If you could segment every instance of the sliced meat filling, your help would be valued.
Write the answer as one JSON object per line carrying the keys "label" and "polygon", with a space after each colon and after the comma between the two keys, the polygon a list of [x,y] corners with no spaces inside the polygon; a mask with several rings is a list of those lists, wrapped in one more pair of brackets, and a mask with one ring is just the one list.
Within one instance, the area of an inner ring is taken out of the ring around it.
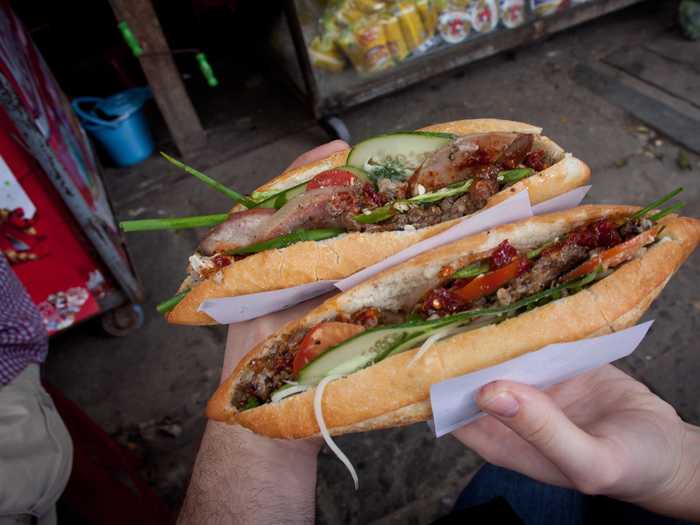
{"label": "sliced meat filling", "polygon": [[[370,183],[357,182],[350,185],[316,185],[290,200],[281,209],[255,208],[235,213],[225,222],[211,230],[198,248],[201,255],[211,255],[279,237],[300,229],[343,228],[348,231],[372,232],[393,231],[411,228],[419,229],[474,213],[485,206],[489,198],[502,189],[497,177],[501,171],[527,165],[540,172],[548,166],[543,150],[533,150],[534,135],[514,133],[483,133],[460,137],[430,155],[407,182],[382,178],[378,180],[376,188]],[[473,178],[472,186],[466,194],[429,204],[408,204],[403,212],[379,223],[364,224],[353,219],[365,210],[372,210],[391,202],[404,200],[413,195],[434,191],[467,179]]]}
{"label": "sliced meat filling", "polygon": [[[272,393],[294,379],[293,366],[295,356],[306,336],[313,331],[315,327],[298,330],[286,339],[279,341],[269,348],[264,356],[254,359],[248,364],[246,372],[242,376],[234,391],[232,399],[232,405],[239,409],[249,408],[269,401]],[[343,323],[356,325],[364,329],[368,329],[383,325],[397,324],[405,321],[406,313],[379,309],[375,307],[366,307],[351,315],[339,314],[333,321],[337,324]],[[325,321],[319,324],[333,324]]]}
{"label": "sliced meat filling", "polygon": [[284,235],[299,229],[340,227],[343,223],[343,215],[349,212],[355,214],[359,213],[358,202],[360,195],[358,188],[348,188],[327,187],[318,189],[310,190],[291,200],[275,213],[263,226],[257,233],[256,242],[260,242]]}
{"label": "sliced meat filling", "polygon": [[225,221],[212,229],[198,247],[198,251],[204,255],[210,255],[245,246],[252,244],[255,240],[258,232],[273,215],[276,210],[268,208],[255,208],[234,213]]}
{"label": "sliced meat filling", "polygon": [[[507,305],[537,293],[558,282],[560,277],[601,251],[619,244],[624,240],[650,228],[652,224],[650,221],[630,221],[619,227],[613,220],[602,219],[575,229],[562,240],[542,250],[541,254],[532,262],[528,261],[526,254],[514,254],[510,252],[504,264],[494,264],[494,255],[488,261],[491,271],[517,260],[521,261],[520,267],[513,270],[507,281],[493,289],[493,293],[475,300],[465,301],[462,292],[472,279],[463,279],[449,280],[444,284],[429,291],[415,310],[425,318],[440,317],[471,309]],[[500,247],[494,254],[501,254]],[[489,278],[496,277],[492,271]]]}
{"label": "sliced meat filling", "polygon": [[587,259],[589,255],[589,249],[574,243],[563,243],[562,245],[545,252],[534,264],[531,269],[513,280],[509,285],[499,289],[496,294],[497,302],[503,305],[508,305],[520,299],[542,291],[558,277]]}
{"label": "sliced meat filling", "polygon": [[[485,167],[499,165],[506,161],[504,154],[508,151],[515,161],[516,154],[522,147],[526,148],[518,162],[522,161],[532,146],[533,136],[515,133],[484,133],[466,135],[458,138],[434,153],[419,167],[409,181],[412,195],[417,195],[419,186],[430,192],[454,183],[478,176]],[[509,148],[522,137],[526,137],[524,142],[520,141],[514,149]]]}
{"label": "sliced meat filling", "polygon": [[294,358],[293,350],[305,336],[306,330],[298,330],[285,339],[278,341],[262,356],[251,360],[234,391],[231,404],[238,409],[248,408],[268,401],[272,393],[283,386],[289,381],[293,380],[292,365]]}

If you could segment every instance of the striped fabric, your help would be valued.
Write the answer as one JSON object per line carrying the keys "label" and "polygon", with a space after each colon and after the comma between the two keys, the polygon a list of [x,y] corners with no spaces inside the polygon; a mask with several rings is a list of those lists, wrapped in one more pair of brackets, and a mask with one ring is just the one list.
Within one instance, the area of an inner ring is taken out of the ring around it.
{"label": "striped fabric", "polygon": [[48,349],[48,337],[40,314],[24,288],[15,275],[4,256],[0,254],[0,385],[6,385],[16,377],[31,363],[42,363],[46,357]]}

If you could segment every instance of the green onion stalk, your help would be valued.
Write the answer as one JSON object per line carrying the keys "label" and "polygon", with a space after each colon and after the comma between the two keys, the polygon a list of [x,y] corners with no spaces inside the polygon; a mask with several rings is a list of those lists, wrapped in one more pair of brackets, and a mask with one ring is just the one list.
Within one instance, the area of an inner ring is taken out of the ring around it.
{"label": "green onion stalk", "polygon": [[480,275],[489,271],[489,264],[485,262],[478,262],[462,268],[453,273],[450,277],[454,279],[469,278],[476,277]]}
{"label": "green onion stalk", "polygon": [[214,189],[222,193],[235,202],[239,203],[248,208],[252,208],[256,206],[256,202],[240,193],[227,187],[201,172],[162,152],[159,153],[171,163],[187,172]]}
{"label": "green onion stalk", "polygon": [[512,170],[502,171],[498,173],[497,178],[498,182],[504,183],[506,185],[511,185],[516,183],[523,179],[528,177],[535,173],[535,170],[528,168],[517,168]]}
{"label": "green onion stalk", "polygon": [[[628,221],[638,219],[643,217],[653,210],[664,204],[683,191],[683,187],[679,187],[673,191],[658,200],[651,203],[645,207],[639,210],[628,218]],[[659,220],[657,219],[652,219],[650,216],[650,220]],[[659,215],[657,214],[651,217]]]}
{"label": "green onion stalk", "polygon": [[426,204],[436,202],[446,198],[460,195],[467,192],[473,183],[473,179],[467,179],[466,181],[455,183],[434,192],[426,193],[414,196],[408,199],[395,201],[384,206],[377,208],[366,214],[359,214],[353,217],[354,220],[362,224],[374,224],[385,221],[399,212],[402,206],[408,206],[412,204]]}
{"label": "green onion stalk", "polygon": [[148,231],[160,230],[210,227],[215,226],[227,220],[229,215],[226,213],[219,214],[173,218],[151,219],[132,220],[122,221],[119,224],[121,229],[125,232]]}
{"label": "green onion stalk", "polygon": [[678,211],[686,205],[683,203],[678,203],[667,208],[662,210],[655,214],[647,218],[653,222],[656,222],[660,220],[664,217],[670,214]]}
{"label": "green onion stalk", "polygon": [[226,251],[225,255],[241,255],[258,253],[266,250],[283,248],[299,242],[308,241],[318,241],[334,237],[345,232],[345,230],[340,228],[327,228],[323,229],[297,230],[287,234],[264,241]]}
{"label": "green onion stalk", "polygon": [[189,288],[179,293],[172,297],[160,303],[156,307],[157,311],[161,314],[165,314],[174,308],[177,304],[183,300],[185,296],[189,293],[190,289]]}

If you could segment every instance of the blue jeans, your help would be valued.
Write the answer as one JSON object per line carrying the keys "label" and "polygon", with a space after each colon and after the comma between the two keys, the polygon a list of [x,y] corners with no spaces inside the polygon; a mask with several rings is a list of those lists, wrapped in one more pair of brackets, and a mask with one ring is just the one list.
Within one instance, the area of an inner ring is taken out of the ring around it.
{"label": "blue jeans", "polygon": [[583,525],[603,523],[646,525],[678,525],[687,523],[652,513],[634,505],[600,496],[587,496],[577,491],[553,486],[536,481],[515,472],[488,464],[481,468],[458,498],[452,514],[438,521],[440,525],[451,523],[482,523],[487,519],[496,524],[521,523],[525,525]]}

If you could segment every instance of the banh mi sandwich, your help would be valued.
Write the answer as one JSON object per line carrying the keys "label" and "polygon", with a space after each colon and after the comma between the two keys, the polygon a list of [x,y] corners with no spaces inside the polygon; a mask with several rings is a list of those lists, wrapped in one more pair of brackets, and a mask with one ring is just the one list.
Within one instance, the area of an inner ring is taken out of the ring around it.
{"label": "banh mi sandwich", "polygon": [[680,206],[653,211],[678,191],[645,208],[609,205],[587,205],[495,228],[428,252],[388,270],[322,304],[302,318],[290,323],[251,350],[208,402],[207,415],[213,419],[242,425],[257,433],[277,438],[298,438],[372,430],[409,424],[430,418],[430,385],[509,360],[553,343],[574,341],[620,330],[634,324],[700,241],[700,220],[672,215]]}
{"label": "banh mi sandwich", "polygon": [[176,296],[158,307],[172,324],[214,324],[214,320],[197,309],[203,300],[281,289],[322,280],[344,278],[451,226],[462,217],[494,205],[527,188],[532,203],[542,202],[584,184],[591,176],[587,166],[540,133],[541,129],[524,123],[483,119],[458,121],[431,126],[420,131],[391,133],[374,137],[324,159],[287,171],[245,198],[191,169],[187,169],[240,202],[229,214],[169,220],[128,221],[121,224],[127,231],[157,226],[176,227],[218,224],[208,232],[189,261],[188,274]]}

